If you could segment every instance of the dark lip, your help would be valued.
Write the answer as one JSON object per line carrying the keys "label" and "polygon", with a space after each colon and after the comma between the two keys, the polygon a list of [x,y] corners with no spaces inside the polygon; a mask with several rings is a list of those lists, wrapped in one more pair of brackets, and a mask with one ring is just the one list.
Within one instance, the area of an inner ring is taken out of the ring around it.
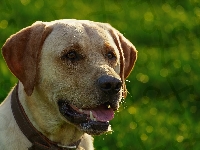
{"label": "dark lip", "polygon": [[84,123],[88,122],[87,121],[88,116],[85,114],[83,114],[79,113],[72,108],[68,103],[62,100],[59,100],[58,103],[60,113],[69,121],[76,124]]}
{"label": "dark lip", "polygon": [[93,131],[98,134],[100,134],[107,131],[109,127],[109,121],[104,122],[96,121],[91,120],[87,114],[80,113],[75,110],[64,100],[59,100],[58,103],[59,110],[62,115],[70,122],[79,127],[83,130],[87,132],[88,131],[89,131],[91,135],[91,131]]}
{"label": "dark lip", "polygon": [[94,121],[90,121],[86,123],[81,123],[80,126],[83,130],[88,131],[89,131],[90,134],[95,134],[93,135],[97,134],[96,135],[103,133],[101,132],[106,132],[108,129],[110,125],[109,122],[104,122]]}

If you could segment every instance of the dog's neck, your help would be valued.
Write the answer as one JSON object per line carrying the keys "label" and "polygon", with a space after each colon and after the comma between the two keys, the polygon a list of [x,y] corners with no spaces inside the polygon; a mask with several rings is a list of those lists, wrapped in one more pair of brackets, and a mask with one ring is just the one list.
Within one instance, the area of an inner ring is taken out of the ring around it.
{"label": "dog's neck", "polygon": [[69,145],[72,143],[79,141],[83,133],[77,129],[72,125],[67,123],[63,120],[59,118],[56,108],[51,105],[45,97],[45,96],[40,93],[36,90],[35,90],[31,96],[27,96],[23,89],[23,85],[19,82],[18,89],[19,87],[18,94],[19,100],[25,112],[25,113],[33,126],[41,133],[50,140],[60,144],[61,146]]}

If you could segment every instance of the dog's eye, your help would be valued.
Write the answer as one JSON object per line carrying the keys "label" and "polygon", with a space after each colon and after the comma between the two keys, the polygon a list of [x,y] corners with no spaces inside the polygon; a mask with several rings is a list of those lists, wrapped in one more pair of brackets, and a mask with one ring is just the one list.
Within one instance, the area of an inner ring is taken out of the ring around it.
{"label": "dog's eye", "polygon": [[68,60],[73,61],[71,62],[77,61],[81,58],[81,54],[80,56],[76,51],[72,50],[73,51],[70,51],[64,55],[62,57],[63,60]]}
{"label": "dog's eye", "polygon": [[70,51],[72,52],[68,52],[66,55],[67,58],[73,60],[77,58],[77,53],[74,51]]}
{"label": "dog's eye", "polygon": [[115,54],[112,52],[108,52],[106,55],[106,56],[108,59],[112,59],[116,58]]}

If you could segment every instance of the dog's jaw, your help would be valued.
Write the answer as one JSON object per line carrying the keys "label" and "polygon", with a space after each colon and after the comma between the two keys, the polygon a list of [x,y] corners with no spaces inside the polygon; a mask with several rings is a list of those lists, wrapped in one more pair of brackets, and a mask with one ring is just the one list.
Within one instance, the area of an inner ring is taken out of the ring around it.
{"label": "dog's jaw", "polygon": [[103,134],[103,133],[111,131],[111,127],[109,123],[109,121],[113,119],[114,117],[114,112],[110,105],[108,103],[102,104],[94,108],[86,109],[79,109],[73,105],[71,105],[67,102],[63,100],[59,100],[58,103],[59,110],[62,115],[63,115],[64,119],[65,119],[73,124],[82,131],[92,135],[96,135]]}

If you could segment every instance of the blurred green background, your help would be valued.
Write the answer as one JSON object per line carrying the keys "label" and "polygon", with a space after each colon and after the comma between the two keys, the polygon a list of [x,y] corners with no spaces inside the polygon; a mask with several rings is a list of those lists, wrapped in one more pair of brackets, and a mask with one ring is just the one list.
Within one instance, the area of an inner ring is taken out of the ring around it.
{"label": "blurred green background", "polygon": [[[1,47],[7,38],[14,33],[38,20],[44,21],[48,21],[65,18],[71,18],[91,20],[101,22],[108,22],[117,29],[136,46],[139,56],[135,67],[127,82],[129,94],[111,123],[114,131],[112,134],[104,135],[95,137],[94,145],[97,150],[196,150],[200,150],[200,96],[199,92],[200,74],[200,63],[199,59],[200,47],[200,2],[197,0],[185,0],[181,1],[175,0],[164,0],[160,1],[146,0],[101,0],[97,1],[91,0],[76,0],[72,1],[68,0],[17,0],[13,1],[9,0],[0,0],[0,43]],[[3,101],[10,89],[18,81],[9,71],[1,55],[0,57],[0,102]]]}

